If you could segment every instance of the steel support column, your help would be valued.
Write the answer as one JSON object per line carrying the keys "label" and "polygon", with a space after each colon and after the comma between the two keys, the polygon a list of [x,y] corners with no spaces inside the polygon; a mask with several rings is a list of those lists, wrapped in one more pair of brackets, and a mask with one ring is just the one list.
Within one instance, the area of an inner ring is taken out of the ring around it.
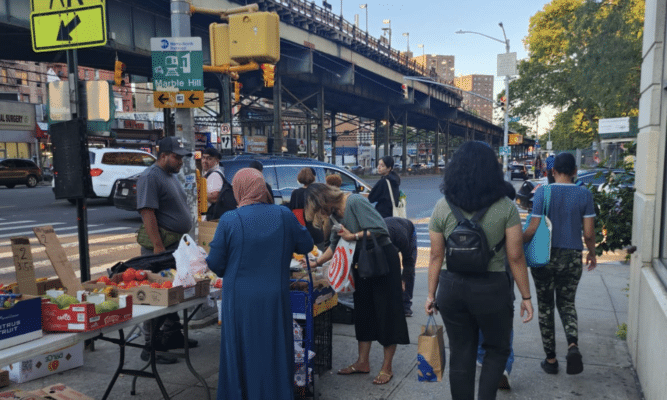
{"label": "steel support column", "polygon": [[337,165],[336,162],[336,142],[337,138],[336,131],[336,112],[332,110],[331,115],[331,122],[330,120],[331,126],[331,164]]}
{"label": "steel support column", "polygon": [[320,85],[319,92],[317,97],[318,117],[318,159],[321,161],[325,161],[324,152],[325,130],[324,126],[325,122],[324,101],[324,87]]}
{"label": "steel support column", "polygon": [[311,158],[313,154],[312,151],[312,126],[309,118],[306,124],[306,138],[307,136],[306,143],[307,148],[306,152],[306,156],[307,158]]}
{"label": "steel support column", "polygon": [[435,139],[434,158],[434,167],[437,172],[439,169],[438,164],[439,166],[439,153],[440,143],[441,125],[441,121],[437,120]]}
{"label": "steel support column", "polygon": [[282,124],[282,80],[279,71],[279,66],[276,64],[275,71],[275,76],[273,90],[273,140],[273,147],[272,152],[278,154],[282,154],[283,145]]}
{"label": "steel support column", "polygon": [[385,118],[386,123],[385,127],[384,148],[384,155],[390,155],[389,141],[392,125],[390,122],[391,113],[390,108],[389,106],[386,107]]}
{"label": "steel support column", "polygon": [[379,159],[379,135],[381,123],[380,120],[375,120],[375,132],[374,136],[375,152],[375,163],[374,167],[377,168],[378,163]]}
{"label": "steel support column", "polygon": [[408,113],[406,109],[404,116],[403,128],[402,143],[402,150],[401,161],[402,167],[401,172],[405,173],[407,166],[407,147],[408,117]]}
{"label": "steel support column", "polygon": [[450,121],[447,121],[447,126],[445,136],[445,154],[444,159],[445,165],[446,167],[449,159],[449,157],[450,145],[449,147],[450,141]]}

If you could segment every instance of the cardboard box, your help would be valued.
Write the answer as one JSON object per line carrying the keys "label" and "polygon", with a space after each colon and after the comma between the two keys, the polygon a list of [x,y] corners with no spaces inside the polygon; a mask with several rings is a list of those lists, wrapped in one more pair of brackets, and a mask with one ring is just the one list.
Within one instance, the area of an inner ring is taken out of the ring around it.
{"label": "cardboard box", "polygon": [[[175,287],[167,289],[157,288],[152,288],[148,285],[143,285],[126,289],[118,289],[118,293],[132,295],[135,304],[162,306],[170,306],[182,302],[184,298],[184,287]],[[172,279],[164,278],[159,274],[147,272],[147,281],[151,283],[155,282],[161,284]],[[92,281],[84,282],[84,289],[91,290],[98,288],[104,288],[106,285]],[[122,274],[116,274],[110,278],[112,282],[118,283],[123,282]]]}
{"label": "cardboard box", "polygon": [[15,363],[3,368],[9,371],[9,377],[11,381],[18,383],[22,383],[47,376],[56,373],[72,369],[83,365],[83,355],[84,343],[80,342],[74,345],[52,352],[40,355],[30,359]]}
{"label": "cardboard box", "polygon": [[1,370],[0,373],[0,387],[4,387],[9,385],[10,382],[9,377],[9,372],[5,370]]}
{"label": "cardboard box", "polygon": [[0,308],[0,349],[11,347],[25,342],[41,338],[42,337],[41,304],[41,298],[36,296],[24,295],[21,301],[19,301],[12,307],[8,309]]}
{"label": "cardboard box", "polygon": [[42,389],[38,391],[30,392],[38,395],[42,392],[46,399],[60,400],[94,400],[94,399],[74,390],[74,389],[62,384],[55,384]]}
{"label": "cardboard box", "polygon": [[133,299],[131,295],[121,295],[116,299],[109,299],[119,303],[119,309],[105,313],[97,314],[95,310],[95,304],[91,303],[86,303],[72,304],[66,309],[61,310],[58,306],[45,298],[42,299],[42,326],[45,331],[56,332],[85,332],[120,323],[131,319]]}
{"label": "cardboard box", "polygon": [[[290,292],[291,310],[295,319],[305,319],[306,307],[311,304],[313,311],[313,317],[325,312],[335,307],[338,303],[337,293],[329,286],[317,288],[313,289],[312,296],[309,302],[308,295],[309,296],[307,282],[296,282],[300,284],[305,284],[305,290],[291,290]],[[296,288],[303,289],[302,285],[296,286]]]}
{"label": "cardboard box", "polygon": [[218,223],[217,221],[202,221],[198,223],[199,232],[198,233],[198,245],[204,248],[207,253],[210,252],[210,243],[213,239]]}

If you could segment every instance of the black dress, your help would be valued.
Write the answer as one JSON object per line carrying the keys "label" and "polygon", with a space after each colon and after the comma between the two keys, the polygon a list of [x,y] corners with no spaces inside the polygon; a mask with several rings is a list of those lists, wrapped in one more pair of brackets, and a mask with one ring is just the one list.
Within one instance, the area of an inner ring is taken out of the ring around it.
{"label": "black dress", "polygon": [[382,218],[393,217],[393,207],[391,203],[391,197],[387,183],[388,180],[391,184],[394,201],[396,206],[399,199],[399,194],[400,178],[393,170],[387,175],[382,177],[375,185],[369,194],[368,199],[371,203],[376,203],[375,208],[382,217]]}

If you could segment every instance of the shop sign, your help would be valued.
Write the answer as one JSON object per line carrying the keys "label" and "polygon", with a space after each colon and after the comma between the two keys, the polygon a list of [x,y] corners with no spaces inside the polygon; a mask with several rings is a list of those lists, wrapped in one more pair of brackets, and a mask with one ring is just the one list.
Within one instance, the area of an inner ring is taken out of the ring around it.
{"label": "shop sign", "polygon": [[266,137],[246,137],[247,151],[251,153],[267,153],[267,142]]}
{"label": "shop sign", "polygon": [[10,127],[12,128],[23,127],[29,130],[34,127],[34,123],[33,119],[29,114],[13,113],[12,112],[6,113],[0,112],[0,126]]}
{"label": "shop sign", "polygon": [[123,124],[124,128],[129,129],[138,129],[142,130],[145,129],[145,125],[143,122],[139,122],[132,120],[123,120]]}

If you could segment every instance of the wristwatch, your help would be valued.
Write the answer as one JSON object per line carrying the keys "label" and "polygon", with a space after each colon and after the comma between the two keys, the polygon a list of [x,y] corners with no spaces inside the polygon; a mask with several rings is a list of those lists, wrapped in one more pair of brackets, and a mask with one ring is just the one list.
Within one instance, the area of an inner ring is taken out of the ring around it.
{"label": "wristwatch", "polygon": [[355,240],[359,240],[358,233],[353,234],[355,235]]}

